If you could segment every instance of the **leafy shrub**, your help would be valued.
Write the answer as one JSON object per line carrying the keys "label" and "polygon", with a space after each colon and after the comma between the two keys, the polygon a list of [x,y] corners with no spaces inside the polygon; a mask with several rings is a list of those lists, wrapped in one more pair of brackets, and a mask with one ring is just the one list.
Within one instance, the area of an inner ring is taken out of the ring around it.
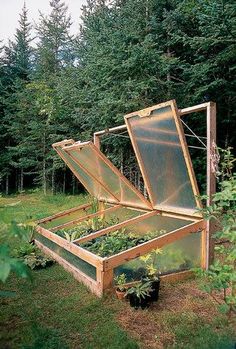
{"label": "leafy shrub", "polygon": [[36,269],[40,269],[45,268],[52,265],[55,262],[50,258],[48,257],[43,255],[43,254],[32,253],[28,255],[25,255],[24,258],[24,262],[29,268],[33,270]]}
{"label": "leafy shrub", "polygon": [[233,171],[233,164],[235,161],[229,149],[221,151],[223,157],[220,170],[218,171],[218,175],[221,179],[219,185],[220,191],[213,195],[212,205],[202,210],[203,214],[206,219],[212,219],[216,221],[219,229],[213,236],[219,241],[215,246],[216,258],[213,264],[206,270],[197,269],[197,273],[202,277],[203,283],[202,287],[218,301],[214,296],[214,292],[223,293],[224,304],[220,304],[220,310],[229,314],[234,311],[236,311],[236,175]]}

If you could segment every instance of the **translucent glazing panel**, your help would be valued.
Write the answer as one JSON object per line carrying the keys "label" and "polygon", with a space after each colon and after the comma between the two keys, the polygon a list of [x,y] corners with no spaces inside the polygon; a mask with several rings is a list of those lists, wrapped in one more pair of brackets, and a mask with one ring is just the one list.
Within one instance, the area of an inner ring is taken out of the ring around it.
{"label": "translucent glazing panel", "polygon": [[59,148],[57,150],[62,154],[62,158],[67,164],[84,186],[91,195],[101,200],[108,200],[115,201],[114,197],[112,195],[105,191],[103,187],[98,182],[94,180],[82,169],[81,168],[63,149]]}
{"label": "translucent glazing panel", "polygon": [[[163,274],[173,273],[174,272],[187,270],[196,267],[200,266],[201,258],[201,233],[195,233],[187,236],[181,239],[161,248],[162,253],[157,255],[154,261],[155,267]],[[140,280],[142,276],[146,274],[145,263],[139,257],[126,263],[121,265],[114,269],[114,275],[117,276],[123,273],[127,276],[127,281]]]}
{"label": "translucent glazing panel", "polygon": [[130,210],[123,207],[118,207],[113,210],[108,211],[91,218],[85,219],[83,221],[76,223],[64,228],[60,228],[54,232],[58,233],[57,234],[64,238],[66,238],[65,232],[69,232],[71,234],[76,231],[76,237],[75,235],[74,240],[87,235],[122,222],[137,216],[143,214],[143,212],[135,210]]}
{"label": "translucent glazing panel", "polygon": [[152,111],[149,117],[141,117],[137,115],[126,119],[126,122],[130,128],[129,132],[136,154],[142,165],[141,169],[149,194],[155,208],[161,207],[166,208],[182,209],[194,211],[197,205],[186,164],[182,147],[180,141],[174,117],[174,112],[170,106],[166,106]]}
{"label": "translucent glazing panel", "polygon": [[91,278],[95,280],[96,280],[96,268],[85,261],[76,256],[58,245],[52,241],[41,235],[42,234],[35,233],[35,239],[37,240],[61,257],[74,266],[82,272],[87,275]]}
{"label": "translucent glazing panel", "polygon": [[116,218],[119,222],[123,222],[124,221],[140,215],[142,215],[146,212],[142,211],[141,211],[130,209],[125,207],[121,207],[115,211],[110,213],[108,212],[107,216],[108,220],[110,216],[115,216]]}
{"label": "translucent glazing panel", "polygon": [[149,241],[157,237],[162,236],[176,229],[183,227],[192,223],[192,221],[188,221],[164,216],[155,215],[153,216],[145,217],[141,216],[140,221],[132,222],[128,222],[119,229],[111,231],[106,234],[89,241],[81,243],[81,247],[88,250],[93,253],[103,257],[108,257],[112,256],[148,241]]}
{"label": "translucent glazing panel", "polygon": [[135,205],[144,208],[148,208],[148,204],[145,198],[138,195],[135,188],[133,187],[131,183],[127,184],[121,173],[119,174],[116,173],[117,170],[112,163],[107,164],[108,158],[105,162],[102,157],[98,155],[99,151],[94,149],[92,145],[88,144],[81,148],[75,149],[68,149],[67,151],[73,158],[78,160],[78,166],[80,162],[80,164],[86,168],[86,170],[90,172],[104,187],[108,189],[108,191],[112,192],[119,201],[128,205]]}
{"label": "translucent glazing panel", "polygon": [[43,227],[47,229],[49,229],[57,226],[82,217],[90,213],[91,213],[91,207],[89,207],[84,210],[79,210],[74,212],[68,213],[66,215],[53,219],[50,221],[43,223],[39,224]]}
{"label": "translucent glazing panel", "polygon": [[150,217],[142,219],[141,221],[137,222],[134,224],[132,223],[125,226],[126,231],[138,234],[145,235],[149,233],[153,233],[156,232],[156,236],[159,236],[190,224],[194,222],[191,221],[183,220],[171,217],[163,216],[159,215],[155,215]]}

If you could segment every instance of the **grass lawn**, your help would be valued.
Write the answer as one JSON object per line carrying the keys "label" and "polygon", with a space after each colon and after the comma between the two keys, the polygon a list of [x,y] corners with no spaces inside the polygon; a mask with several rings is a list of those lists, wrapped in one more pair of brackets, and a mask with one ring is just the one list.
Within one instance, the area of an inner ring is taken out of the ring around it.
{"label": "grass lawn", "polygon": [[[196,279],[176,284],[166,284],[161,287],[160,301],[147,310],[135,310],[129,307],[128,303],[117,300],[114,296],[106,296],[101,299],[96,298],[83,285],[79,283],[59,265],[55,264],[51,267],[32,272],[32,282],[26,279],[20,279],[12,274],[5,284],[0,284],[1,290],[10,290],[16,292],[16,296],[9,298],[0,298],[0,348],[7,349],[23,348],[32,349],[63,349],[67,348],[98,349],[170,348],[201,349],[234,348],[234,323],[218,312],[216,303],[206,294],[198,289]],[[49,195],[45,197],[40,193],[29,193],[0,199],[0,224],[8,224],[13,220],[20,222],[29,219],[39,219],[43,217],[86,202],[86,196],[77,196]],[[13,249],[20,243],[17,239],[10,240],[1,233],[0,242],[7,241]],[[15,202],[16,206],[6,206]]]}

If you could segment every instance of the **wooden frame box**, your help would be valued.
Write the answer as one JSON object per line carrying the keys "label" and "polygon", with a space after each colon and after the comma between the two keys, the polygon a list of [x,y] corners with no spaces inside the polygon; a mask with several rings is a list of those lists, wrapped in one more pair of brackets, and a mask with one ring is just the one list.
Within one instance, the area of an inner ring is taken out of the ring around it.
{"label": "wooden frame box", "polygon": [[[167,249],[173,245],[174,249],[182,244],[182,255],[188,254],[192,247],[198,255],[198,262],[204,269],[208,264],[207,225],[199,212],[193,207],[186,207],[188,203],[184,196],[186,191],[176,188],[177,194],[171,195],[171,201],[168,189],[163,195],[155,185],[153,178],[150,186],[150,175],[147,170],[148,163],[141,153],[145,147],[145,142],[153,143],[151,149],[156,157],[159,151],[165,151],[169,145],[174,146],[178,155],[186,169],[184,173],[185,179],[183,185],[190,190],[192,197],[196,199],[196,207],[202,207],[199,199],[197,185],[182,127],[178,110],[174,100],[144,110],[129,114],[125,118],[133,146],[149,193],[150,201],[143,196],[120,172],[105,156],[99,149],[98,135],[96,135],[94,144],[90,142],[75,142],[71,139],[54,144],[53,147],[92,196],[98,200],[99,208],[96,212],[92,212],[90,203],[70,209],[39,221],[36,230],[35,240],[37,245],[61,264],[79,280],[89,287],[92,292],[99,296],[106,290],[112,287],[113,277],[123,271],[136,272],[134,265],[138,266],[139,257],[157,248]],[[158,234],[149,240],[119,253],[106,257],[101,257],[91,252],[86,249],[86,242],[96,241],[100,237],[108,235],[118,230],[122,230],[124,234],[131,232],[137,232],[143,236],[152,229],[157,230]],[[95,218],[110,217],[111,215],[119,217],[118,221],[112,224],[85,236],[69,241],[57,233],[63,230],[70,229]],[[196,262],[197,258],[192,256],[188,258],[190,266],[182,263],[182,267],[164,269],[164,274],[176,272],[176,276],[182,277],[184,271],[191,266],[191,258]],[[137,122],[141,121],[141,132],[145,126],[148,131],[143,143],[141,138],[135,134],[135,128],[130,121],[134,117]],[[160,120],[160,112],[168,106],[168,116],[171,120],[172,130],[168,130],[169,124],[164,123],[158,124]],[[161,204],[159,197],[164,196],[163,202],[168,204]],[[156,138],[152,136],[153,130],[158,133]],[[171,182],[175,179],[173,173],[170,177]],[[165,177],[166,186],[171,185]],[[157,196],[153,195],[153,190],[157,190]],[[162,155],[162,161],[166,161],[166,157]],[[136,142],[141,142],[139,148]],[[156,127],[152,127],[155,123],[157,119]],[[164,168],[167,163],[162,162]],[[195,240],[191,242],[193,235]]]}

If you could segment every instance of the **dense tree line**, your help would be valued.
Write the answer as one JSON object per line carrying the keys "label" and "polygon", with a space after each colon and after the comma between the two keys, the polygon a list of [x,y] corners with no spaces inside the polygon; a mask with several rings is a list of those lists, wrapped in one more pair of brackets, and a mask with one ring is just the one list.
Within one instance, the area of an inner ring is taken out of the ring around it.
{"label": "dense tree line", "polygon": [[[32,27],[27,18],[27,8],[23,8],[14,40],[1,48],[0,65],[0,190],[6,193],[17,190],[22,190],[27,186],[41,186],[45,192],[49,190],[75,190],[75,181],[51,148],[51,143],[67,138],[90,140],[94,131],[123,123],[123,114],[154,104],[175,98],[179,107],[184,107],[210,100],[217,102],[218,144],[224,147],[235,143],[236,110],[236,82],[235,78],[236,64],[236,12],[234,0],[116,0],[108,2],[104,0],[88,0],[83,9],[82,22],[79,34],[75,36],[70,35],[71,19],[63,0],[50,0],[51,12],[49,16],[41,15],[36,27],[36,37],[33,41]],[[124,162],[134,165],[130,159],[128,140],[124,138],[113,137],[108,139],[104,147],[113,154],[110,158],[121,168]],[[202,134],[204,130],[204,118],[197,115],[190,119],[196,133]],[[202,155],[195,158],[195,166],[201,168],[204,160]]]}

